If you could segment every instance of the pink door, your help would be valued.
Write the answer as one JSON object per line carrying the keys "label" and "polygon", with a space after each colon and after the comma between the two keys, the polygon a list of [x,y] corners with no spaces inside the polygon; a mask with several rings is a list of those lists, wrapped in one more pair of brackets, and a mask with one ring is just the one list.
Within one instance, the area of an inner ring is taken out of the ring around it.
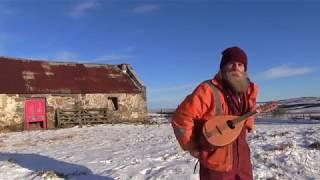
{"label": "pink door", "polygon": [[34,99],[27,99],[25,102],[25,116],[26,128],[29,129],[30,127],[30,123],[37,122],[41,122],[42,127],[46,129],[47,127],[47,125],[46,120],[47,122],[46,115],[46,100],[43,98],[36,98]]}

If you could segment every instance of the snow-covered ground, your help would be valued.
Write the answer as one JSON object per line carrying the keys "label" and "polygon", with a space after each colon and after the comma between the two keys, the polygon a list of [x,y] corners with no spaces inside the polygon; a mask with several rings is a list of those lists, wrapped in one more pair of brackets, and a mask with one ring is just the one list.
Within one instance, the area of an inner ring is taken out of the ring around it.
{"label": "snow-covered ground", "polygon": [[[4,133],[0,134],[0,179],[21,179],[25,180],[38,179],[47,179],[50,175],[54,179],[85,179],[92,180],[96,179],[147,180],[157,179],[186,180],[198,179],[198,172],[193,173],[193,169],[196,162],[188,153],[182,152],[175,139],[170,124],[165,123],[165,118],[154,115],[152,120],[156,121],[158,117],[161,124],[143,125],[122,124],[116,125],[102,125],[87,127],[77,127],[65,129],[38,131]],[[249,136],[252,160],[254,167],[254,179],[320,179],[320,149],[309,147],[313,143],[320,141],[320,121],[312,120],[258,120],[255,131]]]}

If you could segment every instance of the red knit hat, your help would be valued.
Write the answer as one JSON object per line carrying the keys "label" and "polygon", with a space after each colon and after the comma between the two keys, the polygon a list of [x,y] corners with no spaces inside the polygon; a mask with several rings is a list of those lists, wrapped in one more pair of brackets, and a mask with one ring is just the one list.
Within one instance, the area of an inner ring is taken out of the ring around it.
{"label": "red knit hat", "polygon": [[236,46],[232,47],[225,49],[222,53],[223,56],[222,57],[220,65],[220,69],[222,69],[224,65],[225,65],[231,62],[239,62],[244,64],[245,68],[246,71],[247,69],[247,64],[248,62],[246,53],[240,48]]}

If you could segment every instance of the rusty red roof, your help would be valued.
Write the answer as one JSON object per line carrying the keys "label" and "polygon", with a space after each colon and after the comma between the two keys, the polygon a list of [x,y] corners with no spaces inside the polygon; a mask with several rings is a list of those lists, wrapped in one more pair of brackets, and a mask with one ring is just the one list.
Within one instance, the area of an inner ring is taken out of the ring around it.
{"label": "rusty red roof", "polygon": [[142,83],[135,77],[135,73],[129,72],[132,70],[131,66],[126,64],[118,65],[90,64],[70,63],[32,60],[28,59],[20,59],[4,57],[0,57],[0,93],[5,94],[29,94],[64,93],[62,94],[71,93],[83,94],[86,93],[138,93],[143,91],[144,87]]}

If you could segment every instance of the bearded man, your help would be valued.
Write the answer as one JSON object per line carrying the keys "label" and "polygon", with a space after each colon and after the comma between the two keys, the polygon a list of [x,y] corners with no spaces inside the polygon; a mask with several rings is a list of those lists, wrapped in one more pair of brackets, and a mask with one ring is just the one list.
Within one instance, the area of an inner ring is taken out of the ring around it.
{"label": "bearded man", "polygon": [[183,150],[189,151],[192,156],[199,159],[200,165],[200,180],[223,180],[240,179],[249,180],[253,179],[252,166],[250,158],[250,150],[246,139],[247,133],[251,131],[254,125],[254,117],[250,117],[246,121],[239,136],[231,143],[221,147],[214,146],[208,143],[202,133],[202,127],[205,122],[218,115],[235,115],[240,116],[255,109],[256,103],[256,99],[258,92],[258,86],[249,80],[247,71],[248,59],[246,54],[240,47],[231,47],[226,49],[222,53],[222,58],[220,64],[220,69],[213,79],[203,82],[194,90],[192,94],[188,95],[175,111],[172,121],[172,126],[176,137]]}

